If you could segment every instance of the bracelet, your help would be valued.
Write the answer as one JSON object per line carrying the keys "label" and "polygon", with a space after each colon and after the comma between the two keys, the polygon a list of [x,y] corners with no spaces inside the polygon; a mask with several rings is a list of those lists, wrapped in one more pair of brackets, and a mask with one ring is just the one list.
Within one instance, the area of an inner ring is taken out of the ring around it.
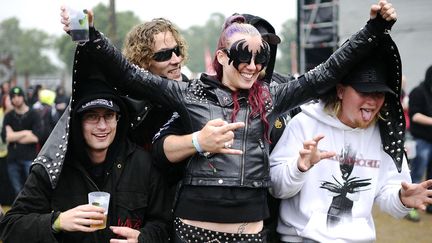
{"label": "bracelet", "polygon": [[60,214],[55,220],[52,226],[52,230],[53,229],[55,233],[59,233],[61,231],[60,220]]}
{"label": "bracelet", "polygon": [[198,140],[198,135],[199,131],[195,132],[192,135],[192,143],[194,147],[198,153],[202,153],[204,152],[200,146]]}

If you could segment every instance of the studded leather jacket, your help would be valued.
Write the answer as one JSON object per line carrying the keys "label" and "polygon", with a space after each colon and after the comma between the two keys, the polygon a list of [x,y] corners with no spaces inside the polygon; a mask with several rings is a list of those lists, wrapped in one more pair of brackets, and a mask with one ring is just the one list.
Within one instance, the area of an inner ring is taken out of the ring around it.
{"label": "studded leather jacket", "polygon": [[[228,120],[233,109],[233,103],[231,91],[211,76],[203,75],[200,79],[192,80],[188,83],[173,82],[155,75],[128,62],[114,46],[98,31],[91,29],[91,41],[84,46],[93,58],[109,73],[116,87],[134,96],[140,96],[161,104],[177,111],[184,125],[185,131],[190,133],[201,129],[210,119],[221,118]],[[183,184],[201,186],[228,186],[257,188],[269,186],[268,144],[265,140],[263,129],[263,124],[259,116],[250,118],[250,108],[247,103],[246,92],[239,95],[240,110],[236,120],[245,122],[245,127],[235,131],[233,149],[242,149],[243,155],[216,154],[207,156],[198,153],[191,157],[186,168]],[[269,90],[271,96],[266,102],[266,113],[269,124],[273,124],[277,117],[288,110],[320,96],[325,93],[335,85],[355,63],[370,52],[377,44],[384,32],[385,25],[370,20],[367,25],[348,40],[326,61],[293,81],[269,87],[263,82],[264,88]]]}

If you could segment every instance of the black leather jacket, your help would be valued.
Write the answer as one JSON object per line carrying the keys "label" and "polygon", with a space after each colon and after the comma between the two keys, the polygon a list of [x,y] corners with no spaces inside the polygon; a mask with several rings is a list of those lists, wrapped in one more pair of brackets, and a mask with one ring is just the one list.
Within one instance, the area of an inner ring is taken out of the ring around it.
{"label": "black leather jacket", "polygon": [[62,232],[55,235],[51,229],[52,222],[60,213],[80,205],[86,204],[88,192],[101,190],[111,193],[111,199],[107,224],[113,226],[126,226],[140,231],[139,242],[168,242],[169,231],[169,204],[167,203],[161,176],[152,164],[150,154],[138,148],[133,144],[127,143],[127,147],[113,165],[103,187],[98,187],[88,174],[85,168],[78,161],[66,161],[55,189],[51,188],[50,177],[53,173],[46,172],[47,163],[38,162],[33,166],[32,171],[21,193],[17,198],[13,206],[0,225],[0,231],[5,242],[26,243],[30,242],[95,243],[105,243],[116,237],[109,228],[92,233],[74,232]]}
{"label": "black leather jacket", "polygon": [[[108,227],[93,233],[75,232],[62,232],[54,234],[51,226],[60,213],[88,202],[87,195],[90,191],[105,191],[111,194],[107,223],[108,226],[126,226],[140,231],[139,242],[168,242],[170,213],[165,181],[159,171],[154,167],[151,155],[127,140],[126,134],[131,122],[128,116],[127,108],[122,97],[109,93],[97,93],[89,92],[82,85],[94,71],[83,52],[78,49],[75,54],[74,69],[79,71],[73,73],[72,96],[68,106],[33,163],[30,175],[22,191],[16,199],[11,209],[0,223],[0,238],[7,242],[71,242],[90,243],[106,242],[116,237]],[[109,148],[104,163],[106,167],[103,180],[97,180],[89,173],[90,167],[82,132],[80,115],[76,113],[77,107],[95,97],[102,97],[112,98],[120,108],[121,116],[117,123],[116,136]]]}
{"label": "black leather jacket", "polygon": [[[233,108],[231,91],[216,80],[204,74],[200,79],[193,80],[188,83],[174,82],[167,80],[129,63],[113,45],[102,35],[94,29],[91,29],[91,41],[84,45],[88,51],[110,75],[119,89],[136,96],[143,97],[178,111],[186,132],[190,133],[201,129],[210,119],[221,118],[228,120]],[[236,130],[233,148],[243,150],[243,155],[216,154],[208,157],[196,153],[188,163],[184,179],[184,184],[206,186],[230,186],[256,188],[269,186],[268,145],[263,136],[263,124],[259,117],[249,118],[250,109],[244,97],[239,95],[240,109],[236,120],[245,122],[246,126],[242,129]],[[269,89],[271,97],[266,103],[268,123],[272,125],[277,117],[288,110],[320,96],[333,87],[348,71],[353,65],[377,46],[379,37],[384,31],[383,23],[377,24],[373,21],[369,21],[365,28],[356,33],[347,41],[325,62],[293,81],[269,87],[264,83],[265,88]]]}

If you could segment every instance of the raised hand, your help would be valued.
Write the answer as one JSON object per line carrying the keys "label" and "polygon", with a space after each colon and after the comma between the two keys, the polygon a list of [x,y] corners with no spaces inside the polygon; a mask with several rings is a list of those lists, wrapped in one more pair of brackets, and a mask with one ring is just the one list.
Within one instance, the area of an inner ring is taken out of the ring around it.
{"label": "raised hand", "polygon": [[404,182],[401,183],[400,198],[401,202],[407,207],[412,208],[416,208],[421,210],[425,210],[427,205],[432,203],[432,190],[427,189],[432,187],[432,179],[431,179],[418,184],[411,184]]}
{"label": "raised hand", "polygon": [[198,137],[198,141],[202,149],[207,152],[214,153],[237,154],[242,154],[242,150],[232,149],[231,147],[233,143],[234,135],[234,130],[244,127],[246,125],[242,122],[228,123],[221,119],[215,119],[207,122],[207,123],[199,132]]}
{"label": "raised hand", "polygon": [[397,15],[395,10],[391,3],[389,3],[385,0],[381,0],[378,4],[374,4],[371,6],[370,13],[370,18],[372,19],[376,18],[376,17],[379,12],[383,19],[384,19],[387,21],[394,21],[397,19]]}
{"label": "raised hand", "polygon": [[297,163],[298,163],[298,169],[303,172],[307,171],[311,168],[317,163],[323,159],[326,159],[334,156],[335,152],[324,151],[320,151],[318,148],[318,144],[320,140],[324,138],[324,135],[317,135],[317,136],[312,139],[313,140],[308,140],[303,142],[303,149],[300,150],[299,153],[300,156]]}
{"label": "raised hand", "polygon": [[[60,22],[64,25],[63,28],[63,29],[65,32],[69,32],[70,30],[70,23],[69,14],[66,6],[62,5],[60,8],[61,12],[60,14],[61,18]],[[87,9],[88,20],[89,22],[89,26],[92,27],[94,26],[94,14],[92,10]]]}

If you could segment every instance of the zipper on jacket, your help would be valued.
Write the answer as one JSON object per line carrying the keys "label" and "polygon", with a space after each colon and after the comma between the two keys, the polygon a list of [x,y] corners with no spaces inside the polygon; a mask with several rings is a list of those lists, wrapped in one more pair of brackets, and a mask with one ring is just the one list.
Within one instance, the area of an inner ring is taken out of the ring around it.
{"label": "zipper on jacket", "polygon": [[243,186],[244,185],[245,163],[246,147],[248,128],[249,107],[250,106],[246,106],[246,111],[245,122],[244,120],[245,125],[243,139],[242,148],[243,152],[241,162],[241,186]]}
{"label": "zipper on jacket", "polygon": [[97,190],[97,191],[101,191],[94,181],[89,177],[87,173],[85,175],[86,177]]}
{"label": "zipper on jacket", "polygon": [[99,191],[100,191],[99,187],[96,184],[91,178],[86,170],[82,167],[73,167],[77,170],[80,171],[91,184]]}
{"label": "zipper on jacket", "polygon": [[97,185],[92,179],[89,175],[87,171],[83,168],[81,167],[76,169],[80,170],[83,173],[85,177],[90,183],[91,184],[98,190],[96,191],[100,191],[99,187]]}

